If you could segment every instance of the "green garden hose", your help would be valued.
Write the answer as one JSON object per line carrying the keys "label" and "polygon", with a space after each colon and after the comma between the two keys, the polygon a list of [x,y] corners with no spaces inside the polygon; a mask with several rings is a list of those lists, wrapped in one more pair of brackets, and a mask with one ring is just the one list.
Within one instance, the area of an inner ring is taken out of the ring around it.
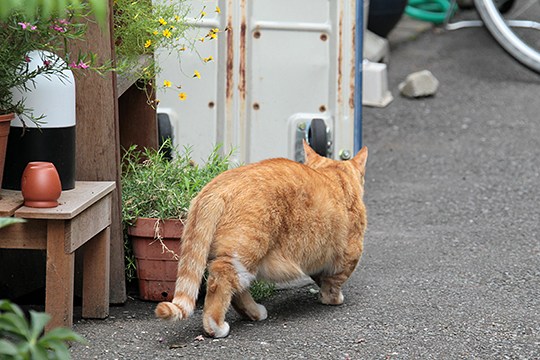
{"label": "green garden hose", "polygon": [[[405,9],[405,13],[409,16],[423,21],[430,22],[436,24],[440,24],[444,22],[446,18],[451,5],[450,0],[408,0],[408,4]],[[455,12],[457,7],[452,8],[452,14]]]}

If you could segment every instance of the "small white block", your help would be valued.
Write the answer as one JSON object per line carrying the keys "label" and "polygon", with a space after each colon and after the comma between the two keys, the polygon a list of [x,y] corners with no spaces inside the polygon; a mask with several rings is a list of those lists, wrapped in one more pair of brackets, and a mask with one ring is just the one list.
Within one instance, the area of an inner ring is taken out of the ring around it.
{"label": "small white block", "polygon": [[431,96],[435,94],[439,86],[439,82],[433,75],[429,70],[424,70],[410,74],[406,77],[405,81],[399,84],[399,88],[400,92],[403,96],[414,98],[420,97]]}
{"label": "small white block", "polygon": [[394,99],[388,89],[387,72],[387,68],[386,64],[380,63],[375,63],[364,60],[363,65],[362,103],[364,105],[378,107],[385,107]]}

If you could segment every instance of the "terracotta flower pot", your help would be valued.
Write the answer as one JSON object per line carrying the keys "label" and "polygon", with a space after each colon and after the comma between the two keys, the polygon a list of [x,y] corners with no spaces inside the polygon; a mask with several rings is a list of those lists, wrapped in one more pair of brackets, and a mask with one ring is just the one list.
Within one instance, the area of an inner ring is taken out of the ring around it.
{"label": "terracotta flower pot", "polygon": [[60,197],[62,189],[60,178],[55,166],[49,162],[29,162],[22,175],[21,184],[21,189],[24,200],[24,205],[26,206],[38,208],[50,208],[58,206],[58,198]]}
{"label": "terracotta flower pot", "polygon": [[[177,256],[181,238],[183,231],[183,223],[179,220],[168,220],[158,221],[157,219],[145,218],[139,218],[134,226],[128,227],[128,234],[131,240],[136,263],[140,297],[144,300],[157,301],[171,301],[174,295],[177,273],[177,265],[178,261]],[[157,240],[158,235],[163,239]],[[167,250],[168,248],[172,253]]]}
{"label": "terracotta flower pot", "polygon": [[0,185],[2,184],[3,174],[6,155],[7,143],[10,127],[11,120],[14,118],[14,114],[8,114],[6,115],[0,115]]}

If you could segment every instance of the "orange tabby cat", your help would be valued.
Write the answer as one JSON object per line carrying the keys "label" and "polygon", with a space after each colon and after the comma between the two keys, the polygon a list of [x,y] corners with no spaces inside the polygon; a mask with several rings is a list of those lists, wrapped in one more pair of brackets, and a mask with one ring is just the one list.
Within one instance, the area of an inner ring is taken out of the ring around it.
{"label": "orange tabby cat", "polygon": [[255,302],[249,292],[250,283],[256,278],[277,282],[285,282],[307,275],[311,276],[320,287],[320,300],[323,304],[338,305],[343,302],[341,287],[354,270],[362,254],[364,233],[366,226],[366,210],[362,199],[367,150],[366,146],[350,161],[340,162],[319,156],[304,142],[306,162],[302,164],[286,159],[272,159],[226,171],[209,183],[192,202],[180,248],[180,257],[174,299],[170,302],[159,303],[155,311],[157,317],[172,320],[185,319],[193,313],[202,277],[208,263],[207,290],[203,314],[203,328],[208,335],[216,338],[228,336],[229,328],[225,316],[230,304],[242,315],[252,320],[263,320],[268,316],[265,307]]}

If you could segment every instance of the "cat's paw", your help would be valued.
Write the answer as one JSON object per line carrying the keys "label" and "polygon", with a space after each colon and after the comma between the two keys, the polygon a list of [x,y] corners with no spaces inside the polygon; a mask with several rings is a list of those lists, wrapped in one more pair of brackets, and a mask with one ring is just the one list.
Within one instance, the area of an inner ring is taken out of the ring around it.
{"label": "cat's paw", "polygon": [[214,338],[222,338],[227,337],[230,331],[230,327],[229,325],[225,320],[221,326],[219,326],[213,319],[209,319],[208,323],[204,327],[204,329],[207,335]]}
{"label": "cat's paw", "polygon": [[322,304],[329,305],[340,305],[344,302],[344,297],[341,291],[340,290],[338,294],[329,293],[320,291],[319,296],[319,300]]}
{"label": "cat's paw", "polygon": [[268,314],[266,309],[265,306],[261,305],[262,304],[257,304],[258,310],[259,310],[259,314],[252,320],[260,321],[264,320],[267,318]]}

